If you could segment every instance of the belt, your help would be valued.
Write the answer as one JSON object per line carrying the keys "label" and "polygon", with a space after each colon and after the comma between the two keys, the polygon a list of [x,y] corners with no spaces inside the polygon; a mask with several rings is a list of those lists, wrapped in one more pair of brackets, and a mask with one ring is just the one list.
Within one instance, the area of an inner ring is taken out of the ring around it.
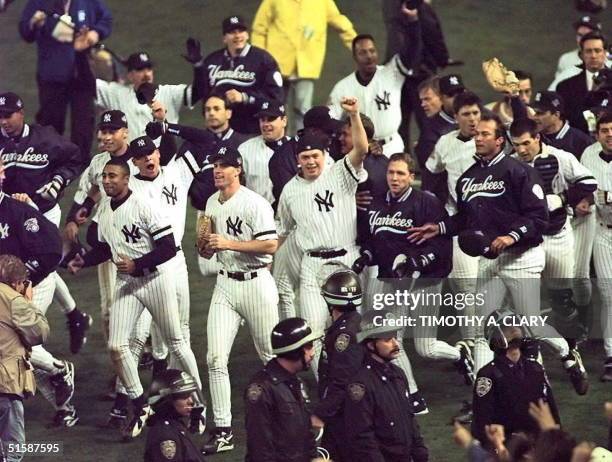
{"label": "belt", "polygon": [[610,229],[612,229],[612,225],[606,224],[600,222],[600,224],[599,222],[600,226]]}
{"label": "belt", "polygon": [[176,246],[175,248],[176,252],[180,252],[182,250],[181,246]]}
{"label": "belt", "polygon": [[141,271],[134,274],[132,275],[136,277],[148,276],[148,275],[156,273],[158,270],[156,266],[152,266],[154,267],[144,268]]}
{"label": "belt", "polygon": [[258,275],[258,271],[248,272],[231,272],[223,270],[219,270],[219,274],[227,276],[229,278],[239,281],[246,281],[251,280],[257,277]]}
{"label": "belt", "polygon": [[381,146],[391,142],[393,140],[394,136],[395,135],[391,135],[390,137],[384,138],[375,139]]}
{"label": "belt", "polygon": [[319,258],[326,259],[344,256],[348,253],[346,249],[331,249],[329,250],[323,250],[311,251],[307,252],[309,256]]}

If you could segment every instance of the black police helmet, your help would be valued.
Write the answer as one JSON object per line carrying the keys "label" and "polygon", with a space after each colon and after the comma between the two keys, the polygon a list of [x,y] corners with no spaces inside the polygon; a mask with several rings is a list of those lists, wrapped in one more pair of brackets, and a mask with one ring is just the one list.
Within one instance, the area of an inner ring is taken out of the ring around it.
{"label": "black police helmet", "polygon": [[[491,350],[495,352],[501,352],[508,349],[512,341],[520,341],[521,343],[527,338],[533,337],[532,333],[525,326],[521,326],[520,320],[516,314],[507,309],[498,309],[491,314],[487,322],[486,335]],[[513,335],[511,333],[509,338],[507,331],[511,328],[517,332]]]}
{"label": "black police helmet", "polygon": [[198,392],[198,386],[196,381],[191,375],[186,372],[174,369],[167,369],[156,378],[153,381],[150,386],[148,402],[154,409],[159,408],[172,400],[175,396]]}
{"label": "black police helmet", "polygon": [[360,324],[360,330],[356,336],[358,342],[361,343],[375,339],[387,339],[396,336],[399,330],[397,317],[390,311],[385,309],[376,310],[372,309],[363,314]]}
{"label": "black police helmet", "polygon": [[344,269],[338,269],[328,276],[321,287],[321,291],[322,295],[330,309],[338,309],[344,311],[356,310],[362,304],[362,290],[360,280],[357,274],[348,268]]}
{"label": "black police helmet", "polygon": [[322,334],[313,332],[304,319],[296,317],[289,318],[279,322],[274,328],[271,335],[271,342],[274,354],[280,355],[300,350],[305,345],[322,337]]}

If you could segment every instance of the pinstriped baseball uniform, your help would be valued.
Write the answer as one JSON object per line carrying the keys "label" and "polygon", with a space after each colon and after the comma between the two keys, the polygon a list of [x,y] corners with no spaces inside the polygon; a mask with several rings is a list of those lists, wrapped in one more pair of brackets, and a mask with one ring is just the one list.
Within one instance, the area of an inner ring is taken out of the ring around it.
{"label": "pinstriped baseball uniform", "polygon": [[[138,102],[133,85],[125,85],[115,82],[106,82],[97,78],[96,83],[97,100],[95,104],[106,110],[118,109],[125,113],[129,128],[129,141],[144,134],[147,123],[153,121],[150,106]],[[179,113],[182,107],[192,108],[191,96],[192,92],[191,85],[180,84],[178,85],[159,85],[155,99],[163,104],[167,111],[166,120],[171,123],[177,123],[179,119]]]}
{"label": "pinstriped baseball uniform", "polygon": [[379,65],[371,81],[366,85],[361,84],[354,72],[337,82],[332,90],[329,98],[330,116],[337,119],[342,119],[344,114],[340,102],[343,97],[351,95],[357,98],[360,102],[360,111],[371,119],[375,128],[375,139],[384,142],[383,151],[386,156],[404,151],[404,143],[398,132],[402,117],[400,104],[401,100],[401,90],[406,76],[411,74],[411,70],[405,68],[399,56],[395,55],[388,63],[383,66]]}
{"label": "pinstriped baseball uniform", "polygon": [[[457,213],[456,185],[459,178],[474,162],[475,144],[474,139],[462,139],[458,129],[444,135],[438,140],[432,153],[426,163],[426,167],[431,173],[438,174],[446,171],[449,194],[445,207],[450,216]],[[449,277],[454,291],[460,293],[475,293],[476,287],[476,279],[478,272],[478,258],[465,254],[458,245],[458,239],[455,235],[453,239],[452,264],[452,271]],[[463,326],[461,330],[463,339],[472,339],[475,335],[474,328],[470,326]],[[475,314],[474,306],[466,306],[462,314],[468,316]]]}
{"label": "pinstriped baseball uniform", "polygon": [[605,355],[612,358],[612,231],[612,156],[603,154],[600,144],[596,143],[599,149],[595,149],[594,145],[586,149],[581,158],[581,163],[592,171],[598,183],[598,189],[595,196],[596,222],[596,232],[593,247],[593,256],[597,279],[597,285],[599,289],[601,298],[601,317]]}
{"label": "pinstriped baseball uniform", "polygon": [[[596,216],[595,205],[590,208],[591,214],[584,216],[574,216],[571,221],[574,234],[575,274],[573,292],[573,298],[575,303],[580,306],[590,305],[592,293],[592,286],[590,276],[590,268],[595,236],[599,227]],[[587,154],[589,158],[593,155],[598,155],[601,150],[601,145],[597,142],[585,149],[582,155]],[[597,179],[596,172],[592,172]]]}
{"label": "pinstriped baseball uniform", "polygon": [[[357,236],[355,195],[362,168],[356,170],[346,156],[331,166],[326,166],[321,174],[317,179],[310,181],[296,175],[284,188],[279,201],[278,214],[280,222],[280,235],[286,237],[293,231],[298,247],[305,252],[302,262],[300,281],[300,313],[314,331],[323,331],[329,316],[325,302],[320,292],[317,276],[322,265],[332,258],[350,266],[358,256],[358,252],[355,241]],[[314,374],[322,346],[317,342],[315,346],[316,359],[313,363]],[[315,256],[312,252],[333,251],[323,256]]]}
{"label": "pinstriped baseball uniform", "polygon": [[[144,276],[134,276],[118,273],[112,307],[110,311],[110,331],[109,348],[119,376],[125,386],[128,396],[133,399],[139,397],[143,392],[137,369],[137,360],[130,351],[129,346],[130,335],[140,315],[145,308],[149,311],[160,330],[170,350],[182,367],[186,371],[199,381],[199,376],[194,355],[183,336],[179,317],[173,270],[175,265],[169,261],[156,268],[148,268]],[[148,200],[130,192],[128,196],[118,203],[111,203],[111,198],[104,198],[100,203],[97,220],[99,240],[108,244],[112,253],[113,261],[118,261],[122,254],[133,260],[149,253],[154,249],[154,241],[172,234],[172,227],[168,218],[164,217],[156,207],[152,207]]]}
{"label": "pinstriped baseball uniform", "polygon": [[[214,421],[217,427],[231,427],[231,389],[228,368],[228,362],[231,348],[243,318],[247,323],[260,359],[265,363],[273,357],[270,339],[270,334],[278,321],[278,295],[275,283],[268,269],[272,261],[272,254],[251,254],[226,250],[217,252],[218,260],[223,269],[219,273],[212,297],[207,322],[207,338],[208,346],[207,357]],[[220,192],[214,193],[207,202],[205,213],[212,218],[215,233],[227,239],[244,242],[254,240],[277,240],[277,234],[273,211],[269,202],[261,196],[242,185],[226,202],[220,202]]]}
{"label": "pinstriped baseball uniform", "polygon": [[[271,203],[275,201],[272,191],[272,183],[270,176],[268,164],[274,152],[261,135],[250,139],[241,144],[238,149],[243,159],[247,187],[262,196]],[[280,140],[280,144],[290,137],[284,137]],[[273,141],[268,144],[273,144]]]}

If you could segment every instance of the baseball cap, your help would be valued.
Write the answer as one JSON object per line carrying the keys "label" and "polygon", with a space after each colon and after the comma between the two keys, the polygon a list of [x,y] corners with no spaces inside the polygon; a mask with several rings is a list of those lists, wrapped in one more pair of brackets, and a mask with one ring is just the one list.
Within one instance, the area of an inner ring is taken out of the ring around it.
{"label": "baseball cap", "polygon": [[143,51],[139,51],[130,55],[127,60],[126,64],[128,71],[137,70],[141,70],[147,68],[154,68],[154,63],[150,58],[149,54]]}
{"label": "baseball cap", "polygon": [[255,115],[255,117],[262,117],[266,116],[271,117],[280,117],[286,115],[284,106],[282,102],[275,100],[268,101],[264,101],[261,105],[258,111]]}
{"label": "baseball cap", "polygon": [[296,151],[298,154],[302,152],[317,149],[323,151],[327,148],[328,143],[320,136],[318,136],[312,133],[307,133],[300,137],[297,143]]}
{"label": "baseball cap", "polygon": [[490,259],[495,259],[496,255],[491,251],[490,247],[493,239],[482,231],[478,230],[470,230],[459,233],[458,238],[458,243],[462,251],[468,255],[475,257],[479,256],[483,256]]}
{"label": "baseball cap", "polygon": [[584,15],[572,24],[576,30],[580,27],[587,27],[593,30],[601,30],[601,23],[595,18],[589,15]]}
{"label": "baseball cap", "polygon": [[612,92],[604,90],[596,90],[598,91],[589,92],[585,101],[584,106],[593,112],[597,113],[603,111],[607,111],[612,110]]}
{"label": "baseball cap", "polygon": [[248,30],[247,24],[241,16],[235,15],[227,17],[223,20],[222,24],[222,28],[223,34],[229,33],[237,29],[244,30]]}
{"label": "baseball cap", "polygon": [[0,113],[7,114],[11,114],[20,110],[24,108],[23,102],[20,97],[16,94],[11,92],[8,92],[0,94]]}
{"label": "baseball cap", "polygon": [[234,148],[228,145],[223,145],[219,147],[216,153],[209,157],[209,162],[212,164],[218,162],[224,165],[236,167],[242,167],[243,161],[241,154]]}
{"label": "baseball cap", "polygon": [[557,92],[551,91],[540,91],[537,92],[531,105],[533,109],[543,111],[558,112],[563,113],[564,107],[564,102],[561,96]]}
{"label": "baseball cap", "polygon": [[146,156],[150,154],[157,149],[157,148],[153,141],[147,136],[142,136],[132,140],[129,146],[127,154],[131,158],[136,158]]}
{"label": "baseball cap", "polygon": [[122,111],[118,110],[111,110],[105,112],[101,115],[99,124],[98,125],[98,129],[115,129],[126,128],[128,127],[126,115]]}
{"label": "baseball cap", "polygon": [[450,74],[445,76],[440,77],[439,82],[439,88],[441,93],[447,96],[453,96],[465,90],[463,83],[462,78],[459,74]]}
{"label": "baseball cap", "polygon": [[329,134],[333,134],[341,129],[343,125],[342,121],[332,118],[329,113],[329,108],[326,106],[314,106],[305,113],[303,120],[304,128],[318,128]]}

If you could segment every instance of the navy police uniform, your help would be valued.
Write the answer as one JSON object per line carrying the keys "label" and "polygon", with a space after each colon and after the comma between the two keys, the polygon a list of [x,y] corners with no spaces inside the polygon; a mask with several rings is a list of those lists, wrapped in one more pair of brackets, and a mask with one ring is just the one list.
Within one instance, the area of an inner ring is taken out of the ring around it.
{"label": "navy police uniform", "polygon": [[181,418],[177,416],[167,415],[163,418],[155,415],[151,417],[149,425],[152,425],[147,434],[144,458],[145,462],[160,462],[164,461],[191,462],[203,462],[204,458],[198,449],[188,436],[187,433],[188,428]]}

